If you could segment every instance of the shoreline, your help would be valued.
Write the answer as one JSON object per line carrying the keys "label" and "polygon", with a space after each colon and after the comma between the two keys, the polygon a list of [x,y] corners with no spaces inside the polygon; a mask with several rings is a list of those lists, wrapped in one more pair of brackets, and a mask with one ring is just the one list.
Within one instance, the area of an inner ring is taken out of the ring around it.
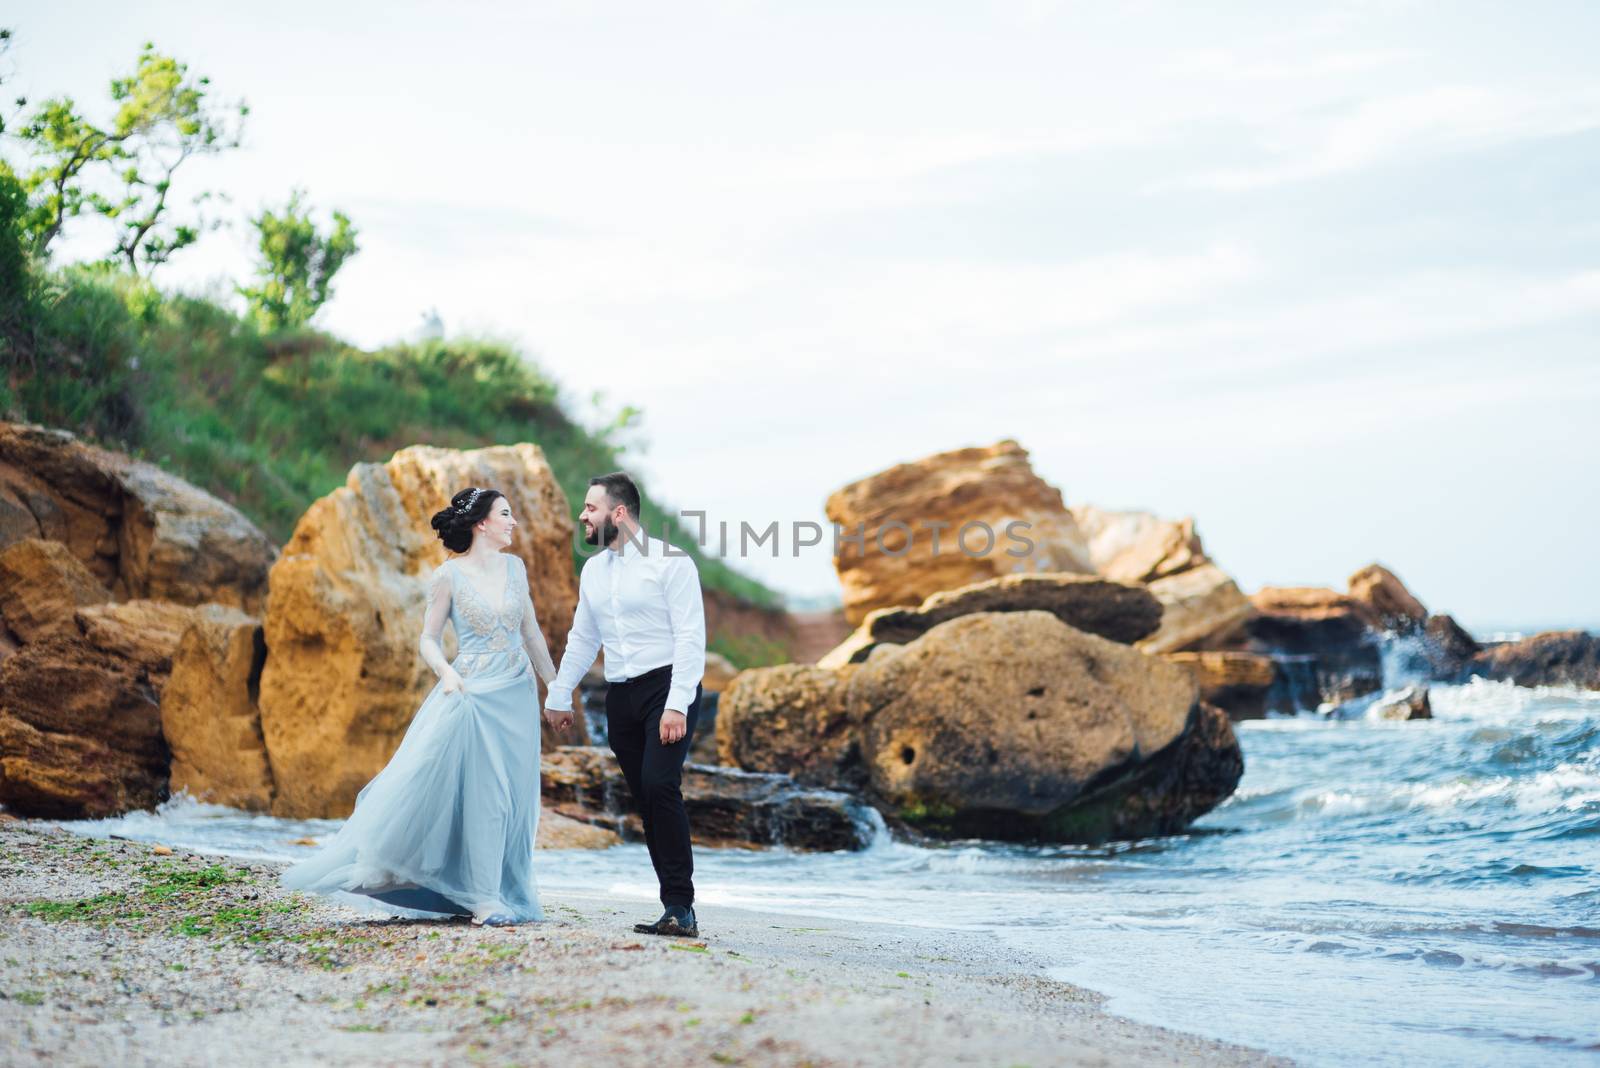
{"label": "shoreline", "polygon": [[1260,1051],[1128,1020],[1105,1012],[1101,994],[1044,977],[1045,964],[985,933],[825,920],[710,905],[697,909],[705,936],[691,941],[632,934],[631,925],[653,906],[615,895],[544,891],[546,922],[492,931],[457,922],[378,919],[346,906],[280,889],[275,876],[286,865],[180,851],[164,856],[148,843],[85,837],[42,821],[0,820],[0,896],[6,916],[0,943],[0,1044],[7,1064],[293,1064],[592,1063],[645,1054],[658,1064],[835,1065],[944,1064],[1290,1064]]}

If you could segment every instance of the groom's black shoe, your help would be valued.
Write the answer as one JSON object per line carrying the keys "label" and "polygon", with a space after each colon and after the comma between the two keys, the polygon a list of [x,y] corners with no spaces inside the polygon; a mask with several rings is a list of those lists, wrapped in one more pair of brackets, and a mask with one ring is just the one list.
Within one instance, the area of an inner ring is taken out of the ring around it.
{"label": "groom's black shoe", "polygon": [[697,921],[692,906],[667,906],[662,917],[653,924],[637,924],[634,928],[635,932],[667,936],[690,937],[698,937]]}

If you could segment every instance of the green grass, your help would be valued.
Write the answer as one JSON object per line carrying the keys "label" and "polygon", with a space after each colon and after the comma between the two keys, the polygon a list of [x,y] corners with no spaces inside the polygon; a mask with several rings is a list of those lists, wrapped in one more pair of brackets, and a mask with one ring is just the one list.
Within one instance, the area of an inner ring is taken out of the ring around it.
{"label": "green grass", "polygon": [[[0,415],[62,428],[155,463],[233,503],[281,544],[310,503],[342,484],[353,463],[386,460],[399,448],[420,443],[463,449],[528,441],[540,446],[575,515],[591,475],[627,467],[618,438],[627,423],[591,432],[565,411],[557,382],[512,346],[490,340],[421,341],[366,351],[314,329],[268,335],[231,310],[203,299],[162,292],[144,281],[104,268],[74,267],[48,272],[30,266],[21,279],[0,277],[0,289],[12,294],[0,312]],[[760,606],[778,607],[778,595],[702,552],[672,507],[645,494],[642,519],[653,536],[669,517],[674,542],[695,556],[703,585]],[[583,562],[574,545],[574,567]]]}

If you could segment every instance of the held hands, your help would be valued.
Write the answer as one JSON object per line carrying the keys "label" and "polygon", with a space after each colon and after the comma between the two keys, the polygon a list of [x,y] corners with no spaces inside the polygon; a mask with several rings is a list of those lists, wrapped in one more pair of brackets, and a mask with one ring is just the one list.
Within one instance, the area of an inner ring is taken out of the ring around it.
{"label": "held hands", "polygon": [[662,744],[669,745],[676,743],[686,735],[687,729],[686,715],[680,711],[668,709],[663,712],[660,723],[660,736]]}
{"label": "held hands", "polygon": [[543,711],[544,720],[553,728],[564,732],[572,726],[574,713],[570,710],[557,710],[545,707]]}

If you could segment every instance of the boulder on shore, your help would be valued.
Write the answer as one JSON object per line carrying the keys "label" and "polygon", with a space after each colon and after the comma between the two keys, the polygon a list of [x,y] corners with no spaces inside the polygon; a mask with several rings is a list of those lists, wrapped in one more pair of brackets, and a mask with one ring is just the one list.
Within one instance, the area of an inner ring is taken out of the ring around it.
{"label": "boulder on shore", "polygon": [[[683,797],[697,844],[710,847],[782,845],[794,849],[820,851],[863,849],[870,842],[870,830],[859,818],[858,803],[848,795],[834,791],[802,788],[786,774],[750,774],[727,768],[687,764],[682,779]],[[541,791],[548,811],[605,827],[635,839],[642,838],[642,827],[633,810],[626,783],[612,753],[603,747],[561,747],[543,756]]]}
{"label": "boulder on shore", "polygon": [[863,663],[836,671],[792,666],[748,670],[723,698],[719,738],[724,758],[750,770],[791,771],[801,781],[850,787],[861,784],[875,805],[900,822],[939,836],[1084,842],[1174,832],[1228,796],[1242,773],[1242,759],[1225,714],[1202,706],[1189,672],[1132,648],[1076,630],[1045,611],[968,614],[937,625],[905,646],[882,645]]}
{"label": "boulder on shore", "polygon": [[464,486],[487,486],[505,493],[519,522],[511,550],[525,561],[538,618],[553,655],[559,662],[576,603],[576,578],[572,565],[572,522],[567,503],[541,451],[531,443],[463,451],[418,446],[399,451],[386,463],[356,464],[343,487],[311,504],[271,572],[264,627],[268,655],[260,680],[261,725],[275,781],[274,814],[289,817],[342,817],[351,810],[356,793],[385,765],[435,679],[418,654],[427,576],[447,555],[428,522]]}
{"label": "boulder on shore", "polygon": [[[851,625],[859,625],[872,609],[920,604],[932,594],[1007,574],[1033,572],[1093,573],[1088,547],[1059,491],[1034,474],[1025,449],[1007,439],[991,446],[953,450],[895,466],[841,488],[826,500],[826,515],[844,532],[835,545],[834,563],[842,584],[845,615]],[[860,544],[844,542],[843,537],[862,538]]]}
{"label": "boulder on shore", "polygon": [[1047,573],[1010,575],[934,594],[917,607],[897,607],[874,610],[845,642],[817,662],[820,667],[833,668],[865,660],[873,648],[882,643],[904,644],[917,638],[936,625],[961,616],[981,612],[1020,611],[1046,611],[1076,629],[1129,645],[1157,631],[1162,617],[1162,604],[1143,586],[1079,574]]}
{"label": "boulder on shore", "polygon": [[259,611],[276,549],[266,535],[235,508],[195,486],[148,463],[80,442],[70,433],[27,424],[0,422],[0,547],[33,537],[63,544],[118,601],[140,598],[190,605],[221,603]]}

